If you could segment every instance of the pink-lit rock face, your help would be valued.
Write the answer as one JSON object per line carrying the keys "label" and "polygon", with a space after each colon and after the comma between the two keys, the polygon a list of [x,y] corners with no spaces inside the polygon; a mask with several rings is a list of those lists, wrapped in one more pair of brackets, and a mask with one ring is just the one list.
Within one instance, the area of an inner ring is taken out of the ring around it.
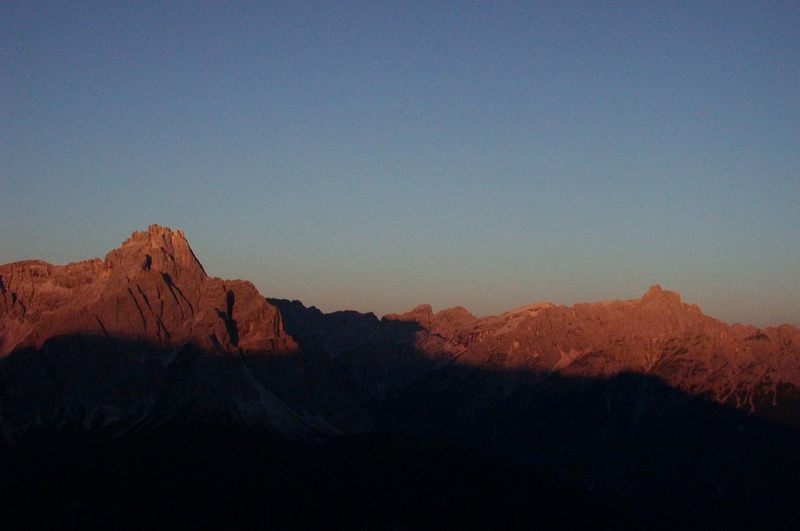
{"label": "pink-lit rock face", "polygon": [[[286,315],[261,296],[251,283],[239,280],[227,281],[208,276],[181,232],[153,225],[147,231],[137,232],[104,258],[57,266],[34,260],[0,266],[0,355],[5,356],[15,350],[38,350],[50,340],[72,336],[71,349],[84,352],[76,337],[108,338],[108,344],[126,340],[128,351],[188,347],[219,356],[286,355],[293,372],[266,372],[285,396],[303,395],[298,389],[324,374],[351,382],[369,402],[389,399],[433,369],[426,382],[441,380],[443,388],[452,389],[448,368],[483,370],[487,388],[512,392],[517,380],[506,376],[512,372],[535,378],[556,374],[571,378],[608,378],[627,372],[655,377],[674,388],[746,411],[796,420],[797,414],[780,410],[800,399],[800,331],[790,325],[763,329],[727,324],[704,315],[696,305],[683,303],[678,294],[653,285],[640,299],[559,306],[548,302],[527,305],[496,316],[477,318],[461,306],[434,312],[429,305],[421,305],[407,313],[378,318],[347,311],[325,315],[298,302],[274,301]],[[292,320],[291,335],[284,329],[284,318]],[[332,384],[325,397],[339,393]],[[342,373],[329,366],[334,359]],[[139,350],[129,344],[150,345]]]}
{"label": "pink-lit rock face", "polygon": [[208,276],[195,256],[182,232],[152,224],[147,231],[133,233],[120,247],[109,252],[104,260],[96,259],[60,266],[38,261],[19,262],[0,266],[0,355],[6,355],[16,348],[30,347],[39,348],[47,339],[70,334],[94,335],[145,341],[164,346],[194,345],[206,351],[233,354],[252,352],[276,353],[293,351],[297,346],[283,330],[279,312],[262,297],[251,283],[239,280],[227,281]]}
{"label": "pink-lit rock face", "polygon": [[428,306],[419,306],[407,314],[385,316],[387,320],[414,322],[419,327],[414,336],[415,348],[432,358],[457,357],[458,365],[518,371],[546,375],[555,372],[571,377],[609,377],[625,372],[656,376],[672,387],[748,411],[767,411],[780,405],[781,389],[800,386],[800,329],[786,325],[761,329],[749,326],[727,324],[704,315],[696,305],[683,303],[679,294],[656,286],[651,287],[640,299],[579,304],[569,307],[547,303],[530,305],[495,316],[478,319],[461,312],[462,318],[452,320],[452,309],[434,314]]}

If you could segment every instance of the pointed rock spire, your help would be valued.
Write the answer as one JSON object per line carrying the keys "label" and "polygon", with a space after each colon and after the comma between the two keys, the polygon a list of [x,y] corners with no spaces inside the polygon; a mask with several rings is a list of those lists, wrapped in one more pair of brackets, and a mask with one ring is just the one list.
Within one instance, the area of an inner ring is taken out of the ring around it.
{"label": "pointed rock spire", "polygon": [[156,225],[150,225],[146,231],[136,231],[118,248],[109,252],[105,258],[105,267],[113,272],[122,272],[129,276],[133,276],[140,271],[155,271],[174,276],[178,275],[205,278],[207,275],[202,265],[196,257],[182,231]]}
{"label": "pointed rock spire", "polygon": [[667,303],[681,303],[681,297],[677,292],[665,290],[658,284],[656,284],[651,286],[645,294],[640,299],[642,303],[652,302],[653,301]]}

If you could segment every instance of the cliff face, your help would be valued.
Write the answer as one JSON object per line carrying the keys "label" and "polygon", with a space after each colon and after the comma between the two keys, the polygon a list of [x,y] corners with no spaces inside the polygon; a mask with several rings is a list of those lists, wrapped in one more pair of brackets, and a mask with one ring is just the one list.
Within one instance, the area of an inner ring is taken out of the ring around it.
{"label": "cliff face", "polygon": [[262,297],[251,283],[239,280],[227,281],[208,276],[195,256],[182,232],[153,225],[147,231],[135,233],[118,248],[109,252],[103,260],[97,259],[61,266],[35,261],[19,262],[0,266],[1,293],[0,310],[0,357],[17,348],[39,348],[50,338],[77,333],[145,341],[166,347],[192,344],[206,351],[235,355],[249,353],[289,353],[296,349],[296,345],[284,331],[279,312]]}
{"label": "cliff face", "polygon": [[493,364],[506,369],[524,370],[547,374],[553,372],[574,377],[610,377],[623,372],[656,376],[673,387],[753,412],[757,410],[766,411],[779,405],[779,386],[800,386],[800,330],[789,326],[762,329],[738,325],[731,326],[704,315],[697,306],[683,303],[678,294],[654,286],[638,300],[576,305],[572,307],[542,305],[527,307],[470,323],[451,334],[450,342],[464,350],[459,363],[471,365]]}
{"label": "cliff face", "polygon": [[[378,318],[353,312],[326,314],[297,302],[264,299],[250,282],[223,280],[208,276],[181,232],[154,225],[136,233],[101,259],[58,266],[36,260],[0,265],[0,356],[16,353],[3,367],[8,382],[3,400],[23,405],[29,396],[46,397],[48,415],[61,409],[60,401],[87,409],[101,405],[116,411],[164,399],[176,390],[166,376],[177,362],[185,360],[178,377],[188,387],[174,400],[188,410],[211,410],[228,414],[233,402],[244,400],[243,411],[252,412],[267,390],[294,411],[303,410],[326,426],[331,420],[345,431],[371,425],[345,388],[352,389],[375,416],[418,429],[421,425],[413,405],[448,404],[446,414],[471,418],[479,410],[501,406],[508,397],[556,374],[570,379],[611,378],[626,372],[651,377],[687,394],[789,423],[800,424],[800,332],[790,325],[763,329],[739,325],[728,325],[704,315],[697,306],[683,303],[679,295],[654,285],[640,299],[564,306],[547,303],[533,304],[494,316],[479,319],[460,306],[435,313],[427,304],[406,313]],[[113,372],[120,382],[88,375],[100,360],[115,367]],[[470,387],[473,395],[464,401],[457,387],[479,372],[482,384]],[[32,410],[25,405],[5,408],[6,417],[17,415],[20,424]],[[216,395],[214,406],[195,403]],[[223,360],[242,360],[235,370]]]}
{"label": "cliff face", "polygon": [[[342,316],[303,308],[299,302],[273,301],[284,313],[287,329],[303,348],[325,351],[351,383],[382,430],[469,446],[579,482],[593,491],[609,493],[652,521],[641,527],[674,528],[681,518],[706,527],[758,527],[746,514],[779,515],[796,503],[797,445],[800,422],[800,331],[789,325],[765,329],[727,324],[704,315],[697,306],[683,303],[679,295],[654,285],[640,299],[560,306],[549,303],[533,304],[492,317],[478,318],[459,308],[435,312],[425,304],[405,313],[383,317],[347,315],[348,326],[342,326]],[[717,513],[709,507],[736,507]]]}
{"label": "cliff face", "polygon": [[696,305],[684,304],[678,294],[653,285],[640,299],[559,306],[549,303],[534,304],[479,320],[461,307],[435,312],[425,304],[407,313],[386,316],[379,322],[375,320],[359,335],[346,334],[341,327],[325,326],[326,316],[317,314],[312,323],[325,334],[307,335],[309,326],[296,305],[287,324],[305,346],[312,343],[323,349],[336,342],[337,361],[368,400],[404,403],[402,415],[413,416],[409,403],[450,403],[449,414],[463,408],[465,419],[473,413],[456,395],[456,383],[471,373],[480,373],[487,395],[482,395],[480,407],[492,408],[526,385],[558,375],[575,380],[609,378],[628,373],[654,378],[675,389],[744,411],[800,425],[800,330],[787,325],[763,329],[740,325],[729,325],[704,315]]}
{"label": "cliff face", "polygon": [[137,232],[104,258],[58,266],[35,260],[0,266],[0,356],[0,431],[12,443],[34,431],[88,430],[116,433],[155,428],[166,423],[197,423],[259,425],[289,437],[315,437],[321,434],[362,430],[371,425],[368,418],[339,385],[335,377],[307,359],[284,329],[280,313],[262,297],[251,283],[239,280],[228,281],[208,276],[181,232],[153,225],[147,231]]}

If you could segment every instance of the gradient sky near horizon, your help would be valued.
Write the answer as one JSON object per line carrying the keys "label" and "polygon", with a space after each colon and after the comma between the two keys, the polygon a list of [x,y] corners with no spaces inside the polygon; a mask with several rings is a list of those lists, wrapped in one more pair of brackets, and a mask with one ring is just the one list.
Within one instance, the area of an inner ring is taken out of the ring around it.
{"label": "gradient sky near horizon", "polygon": [[299,299],[327,311],[348,308],[382,313],[403,311],[425,301],[438,309],[459,304],[482,316],[541,300],[563,303],[641,296],[650,284],[660,283],[719,319],[759,324],[800,323],[800,2],[390,2],[4,2],[0,6],[0,263],[35,257],[59,264],[101,255],[154,222],[183,229],[209,274],[252,280],[265,296]]}

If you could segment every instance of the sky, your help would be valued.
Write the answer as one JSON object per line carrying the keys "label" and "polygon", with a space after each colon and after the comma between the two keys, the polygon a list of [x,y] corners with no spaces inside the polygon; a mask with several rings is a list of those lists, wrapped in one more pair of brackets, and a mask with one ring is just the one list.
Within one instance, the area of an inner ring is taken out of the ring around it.
{"label": "sky", "polygon": [[0,263],[36,258],[59,264],[102,255],[153,222],[182,229],[210,275],[251,280],[265,296],[298,299],[327,311],[350,309],[386,314],[429,302],[435,310],[460,304],[481,316],[544,300],[560,303],[639,297],[656,282],[727,322],[800,325],[800,3],[796,2],[267,2],[5,2],[0,3]]}

